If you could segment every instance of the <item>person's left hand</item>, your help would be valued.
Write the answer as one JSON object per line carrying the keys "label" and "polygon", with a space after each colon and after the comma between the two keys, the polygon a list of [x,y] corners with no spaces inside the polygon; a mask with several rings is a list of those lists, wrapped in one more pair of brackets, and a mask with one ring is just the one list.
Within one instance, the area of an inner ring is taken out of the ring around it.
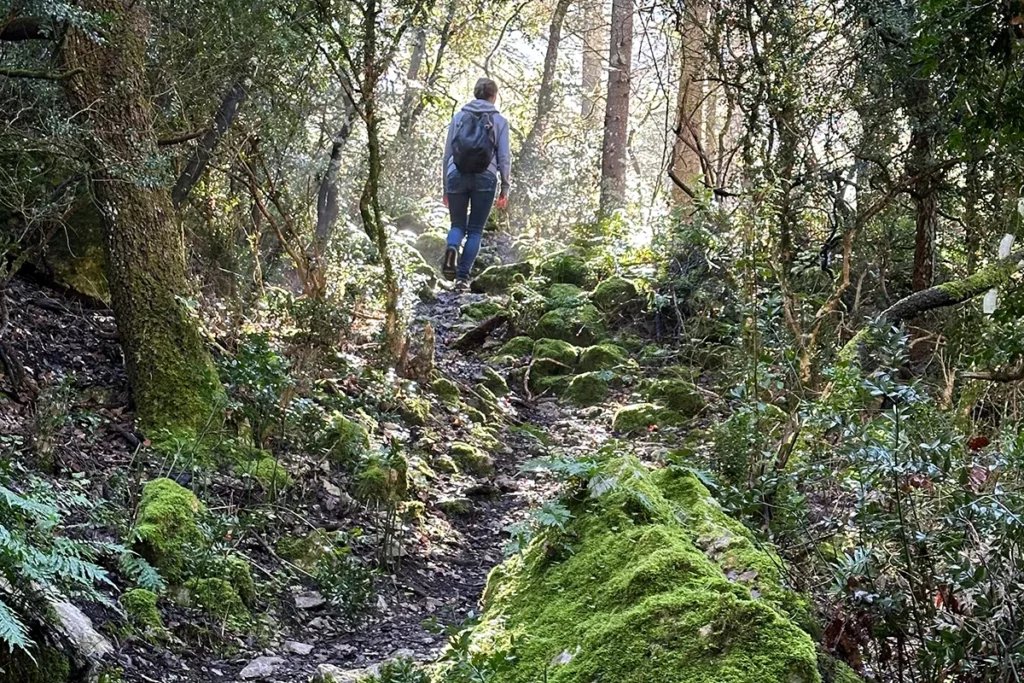
{"label": "person's left hand", "polygon": [[444,192],[442,201],[444,206],[447,207],[449,206],[449,202],[448,197],[446,192],[445,194]]}
{"label": "person's left hand", "polygon": [[503,210],[507,207],[508,201],[508,194],[503,194],[498,197],[496,204],[497,208]]}

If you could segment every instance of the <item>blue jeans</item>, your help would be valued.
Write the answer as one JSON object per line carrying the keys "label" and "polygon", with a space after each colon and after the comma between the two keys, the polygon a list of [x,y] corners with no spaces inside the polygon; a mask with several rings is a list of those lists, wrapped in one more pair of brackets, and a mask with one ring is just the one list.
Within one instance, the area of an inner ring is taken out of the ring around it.
{"label": "blue jeans", "polygon": [[447,247],[462,248],[456,275],[459,280],[467,280],[479,250],[483,233],[495,196],[497,181],[496,177],[488,172],[477,174],[463,174],[454,169],[446,178],[446,190],[451,222],[451,227],[447,240]]}

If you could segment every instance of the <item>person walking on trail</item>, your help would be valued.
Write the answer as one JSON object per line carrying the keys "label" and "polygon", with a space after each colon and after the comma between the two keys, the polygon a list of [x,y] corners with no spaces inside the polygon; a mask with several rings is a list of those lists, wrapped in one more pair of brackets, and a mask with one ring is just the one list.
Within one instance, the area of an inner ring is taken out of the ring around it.
{"label": "person walking on trail", "polygon": [[448,280],[456,279],[456,290],[464,290],[468,284],[469,275],[480,248],[484,228],[495,199],[499,176],[501,182],[497,200],[498,209],[504,209],[507,204],[510,181],[511,161],[508,123],[495,106],[498,90],[497,84],[492,79],[480,78],[474,88],[474,99],[454,115],[448,129],[443,160],[444,203],[449,209],[451,225],[441,271]]}

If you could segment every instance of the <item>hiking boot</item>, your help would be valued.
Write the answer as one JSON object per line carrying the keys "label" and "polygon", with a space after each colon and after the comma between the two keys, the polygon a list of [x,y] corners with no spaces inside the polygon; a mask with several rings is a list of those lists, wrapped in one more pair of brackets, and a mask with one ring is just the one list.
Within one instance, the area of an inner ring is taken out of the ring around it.
{"label": "hiking boot", "polygon": [[445,278],[450,281],[456,278],[458,255],[458,250],[454,247],[448,246],[445,252],[442,267],[442,273]]}
{"label": "hiking boot", "polygon": [[467,292],[469,289],[469,284],[468,280],[462,279],[458,279],[453,288],[454,292],[461,294]]}

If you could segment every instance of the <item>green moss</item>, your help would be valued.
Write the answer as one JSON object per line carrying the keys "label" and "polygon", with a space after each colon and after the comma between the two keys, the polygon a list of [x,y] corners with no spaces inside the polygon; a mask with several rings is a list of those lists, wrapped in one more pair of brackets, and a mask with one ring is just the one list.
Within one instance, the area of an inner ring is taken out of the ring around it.
{"label": "green moss", "polygon": [[264,456],[252,461],[242,468],[242,473],[255,479],[264,490],[273,494],[282,493],[293,485],[293,479],[286,469],[273,457],[269,455]]}
{"label": "green moss", "polygon": [[606,313],[618,313],[632,304],[638,303],[638,290],[633,282],[618,276],[614,276],[603,281],[595,288],[591,296],[593,303],[602,311]]}
{"label": "green moss", "polygon": [[431,387],[434,393],[447,405],[457,406],[461,399],[461,393],[457,385],[447,378],[440,378],[432,382]]}
{"label": "green moss", "polygon": [[553,283],[564,283],[586,288],[593,286],[595,279],[594,273],[584,258],[577,254],[570,252],[562,252],[551,256],[542,261],[538,268],[538,273]]}
{"label": "green moss", "polygon": [[648,388],[646,395],[649,400],[658,402],[687,417],[692,417],[704,409],[706,403],[702,395],[691,382],[681,379],[663,379],[655,382]]}
{"label": "green moss", "polygon": [[534,346],[534,342],[533,338],[524,336],[517,336],[505,343],[498,351],[498,356],[505,356],[520,357],[529,355],[533,352]]}
{"label": "green moss", "polygon": [[31,656],[22,650],[10,651],[6,648],[0,648],[0,680],[16,683],[66,683],[70,680],[71,668],[69,659],[57,648],[45,646],[36,646],[31,651]]}
{"label": "green moss", "polygon": [[163,624],[161,616],[157,608],[157,596],[154,592],[143,589],[133,589],[122,594],[119,600],[131,624],[139,628],[159,631],[163,629]]}
{"label": "green moss", "polygon": [[203,578],[189,580],[185,586],[188,590],[190,603],[219,620],[227,623],[236,628],[241,628],[249,620],[250,615],[239,594],[229,581],[222,578]]}
{"label": "green moss", "polygon": [[[499,373],[489,366],[484,366],[482,373],[481,383],[495,396],[500,398],[508,395],[509,389],[506,381]],[[532,339],[531,341],[531,350],[532,348]]]}
{"label": "green moss", "polygon": [[533,265],[527,262],[490,266],[472,281],[471,288],[472,292],[487,294],[499,294],[507,292],[516,280],[524,280],[533,274]]}
{"label": "green moss", "polygon": [[822,681],[822,683],[863,683],[862,679],[846,664],[824,653],[819,653],[818,663]]}
{"label": "green moss", "polygon": [[456,462],[451,456],[444,454],[434,457],[433,464],[435,469],[440,472],[451,474],[456,474],[460,471],[458,465]]}
{"label": "green moss", "polygon": [[504,311],[505,307],[498,302],[491,300],[480,302],[463,305],[460,310],[463,317],[474,321],[479,321],[487,319]]}
{"label": "green moss", "polygon": [[555,283],[549,288],[547,298],[548,308],[572,307],[580,305],[587,302],[587,296],[580,288],[573,284],[561,283]]}
{"label": "green moss", "polygon": [[166,477],[150,481],[144,486],[134,535],[138,540],[138,551],[155,566],[170,583],[175,584],[182,580],[186,557],[198,548],[206,545],[206,540],[198,527],[198,516],[203,506],[192,492]]}
{"label": "green moss", "polygon": [[538,360],[545,359],[553,360],[566,367],[566,372],[570,372],[576,366],[580,352],[579,348],[566,341],[555,339],[538,339],[535,343],[533,349],[534,358]]}
{"label": "green moss", "polygon": [[[575,683],[600,680],[621,683],[819,683],[814,642],[771,600],[758,597],[751,589],[763,590],[768,580],[734,580],[698,545],[689,521],[710,515],[709,525],[729,527],[725,514],[700,499],[697,509],[663,493],[657,477],[651,477],[637,461],[627,457],[606,463],[604,472],[618,484],[600,498],[582,497],[569,504],[573,515],[563,535],[553,528],[541,534],[523,552],[492,571],[485,594],[483,618],[471,635],[470,651],[484,653],[507,652],[515,639],[515,656],[508,668],[495,673],[492,683]],[[566,542],[572,548],[553,560],[548,549]],[[755,559],[758,567],[772,562],[765,553]]]}
{"label": "green moss", "polygon": [[463,442],[453,442],[449,449],[450,456],[454,462],[458,464],[460,469],[472,474],[483,476],[488,476],[494,473],[494,465],[490,456],[479,448]]}
{"label": "green moss", "polygon": [[583,373],[572,377],[561,397],[579,406],[588,406],[595,405],[604,400],[609,391],[609,381],[612,373],[607,371]]}
{"label": "green moss", "polygon": [[489,419],[493,418],[501,414],[501,410],[497,396],[484,384],[481,383],[476,385],[473,389],[472,405]]}
{"label": "green moss", "polygon": [[576,307],[564,307],[549,311],[542,316],[535,327],[533,333],[536,338],[544,338],[557,339],[576,344],[591,344],[606,335],[606,327],[603,317],[596,307],[589,303]]}
{"label": "green moss", "polygon": [[684,420],[683,416],[676,412],[659,405],[651,403],[641,403],[624,406],[615,413],[613,420],[613,430],[625,434],[647,431],[652,427],[679,426]]}
{"label": "green moss", "polygon": [[469,515],[473,509],[473,501],[467,498],[449,498],[436,501],[436,507],[446,515],[452,517],[459,517]]}
{"label": "green moss", "polygon": [[613,344],[600,344],[583,349],[579,358],[579,370],[583,372],[589,372],[614,369],[629,360],[629,353],[621,347]]}
{"label": "green moss", "polygon": [[400,413],[405,421],[413,425],[420,426],[426,425],[430,416],[431,404],[429,400],[425,398],[416,396],[410,396],[403,399],[400,409]]}
{"label": "green moss", "polygon": [[256,590],[249,562],[239,556],[230,556],[226,562],[226,578],[234,588],[245,605],[252,606],[256,598]]}
{"label": "green moss", "polygon": [[467,404],[463,404],[461,408],[461,412],[468,417],[470,421],[476,424],[485,424],[487,421],[487,416],[480,410]]}
{"label": "green moss", "polygon": [[440,265],[447,247],[447,238],[443,233],[437,232],[425,232],[418,236],[414,244],[415,248],[427,263]]}
{"label": "green moss", "polygon": [[356,475],[353,490],[359,500],[373,505],[392,504],[405,500],[408,493],[408,461],[400,454],[392,454],[385,457],[373,457],[365,459]]}
{"label": "green moss", "polygon": [[370,447],[370,441],[368,432],[364,426],[336,412],[330,417],[329,444],[329,456],[332,463],[344,467],[350,467],[367,453]]}
{"label": "green moss", "polygon": [[275,550],[278,555],[308,572],[314,571],[320,559],[334,548],[334,537],[330,532],[318,528],[303,536],[280,538],[275,545]]}

